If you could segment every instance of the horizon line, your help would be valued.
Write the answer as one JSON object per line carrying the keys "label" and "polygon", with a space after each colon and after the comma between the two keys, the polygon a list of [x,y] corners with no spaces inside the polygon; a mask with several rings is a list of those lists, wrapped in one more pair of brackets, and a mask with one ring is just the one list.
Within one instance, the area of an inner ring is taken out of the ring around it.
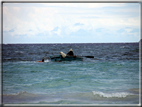
{"label": "horizon line", "polygon": [[102,42],[90,43],[92,42],[88,43],[90,42],[84,43],[0,43],[1,44],[5,44],[3,45],[8,44],[108,44],[113,43],[111,44],[120,43],[140,43],[140,41],[136,42]]}

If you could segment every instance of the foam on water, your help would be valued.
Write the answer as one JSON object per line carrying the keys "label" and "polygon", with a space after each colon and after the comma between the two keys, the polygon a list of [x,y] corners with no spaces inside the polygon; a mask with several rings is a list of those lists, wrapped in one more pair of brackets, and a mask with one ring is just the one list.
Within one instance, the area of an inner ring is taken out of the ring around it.
{"label": "foam on water", "polygon": [[129,95],[134,95],[134,94],[126,92],[120,92],[106,93],[98,91],[92,91],[94,95],[98,95],[102,97],[110,98],[115,97],[120,98],[124,98],[128,96]]}
{"label": "foam on water", "polygon": [[[19,62],[14,62],[17,63],[40,63],[37,61],[17,61]],[[50,62],[52,60],[46,59],[45,58],[44,62]]]}
{"label": "foam on water", "polygon": [[[137,97],[138,95],[126,92],[117,92],[109,93],[105,92],[105,93],[100,91],[86,92],[82,93],[78,92],[77,93],[67,92],[69,93],[64,92],[48,94],[46,93],[39,94],[31,93],[24,91],[21,92],[9,94],[4,94],[3,96],[4,100],[3,98],[4,103],[38,103],[55,104],[66,104],[64,103],[71,104],[103,104],[107,103],[110,104],[114,102],[114,100],[116,104],[118,103],[125,104],[127,100],[127,103],[137,103],[138,101]],[[131,96],[133,97],[128,97]]]}
{"label": "foam on water", "polygon": [[51,62],[49,61],[51,60],[48,59],[44,60],[44,62]]}

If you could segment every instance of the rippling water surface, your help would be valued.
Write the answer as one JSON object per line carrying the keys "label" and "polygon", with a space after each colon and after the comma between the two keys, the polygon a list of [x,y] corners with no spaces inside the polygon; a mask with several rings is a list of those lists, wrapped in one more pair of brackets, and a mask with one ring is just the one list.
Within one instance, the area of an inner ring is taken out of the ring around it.
{"label": "rippling water surface", "polygon": [[[3,103],[15,103],[43,104],[138,104],[139,102],[139,43],[124,43],[100,44],[94,43],[96,44],[6,44],[3,45],[3,63],[2,67],[3,85]],[[67,53],[71,47],[75,55],[80,56],[94,56],[94,58],[87,58],[83,57],[83,61],[72,61],[54,62],[50,61],[49,57],[54,55],[58,55],[60,51]],[[42,58],[46,59],[44,63],[37,62],[37,60],[41,60]]]}

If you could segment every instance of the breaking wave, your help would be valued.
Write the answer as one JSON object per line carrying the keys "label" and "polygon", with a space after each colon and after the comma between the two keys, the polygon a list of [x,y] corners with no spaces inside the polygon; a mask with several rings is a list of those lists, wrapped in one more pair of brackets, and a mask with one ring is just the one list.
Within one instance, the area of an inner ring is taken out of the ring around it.
{"label": "breaking wave", "polygon": [[126,92],[118,92],[110,93],[106,93],[98,91],[93,91],[94,96],[95,95],[99,95],[101,97],[110,98],[115,97],[120,98],[124,98],[130,95],[134,95],[134,94]]}
{"label": "breaking wave", "polygon": [[[4,103],[37,103],[56,104],[62,104],[66,103],[71,104],[83,104],[83,102],[87,104],[88,103],[92,104],[101,103],[103,100],[105,104],[110,103],[114,101],[115,101],[116,105],[118,103],[123,103],[121,104],[127,103],[124,101],[134,101],[131,103],[138,103],[138,95],[136,94],[131,93],[127,92],[106,92],[96,91],[81,93],[60,93],[52,94],[54,93],[46,94],[48,93],[42,94],[44,93],[40,94],[31,93],[24,91],[20,92],[11,94],[5,94],[3,95],[3,99]],[[99,100],[100,102],[98,102]]]}

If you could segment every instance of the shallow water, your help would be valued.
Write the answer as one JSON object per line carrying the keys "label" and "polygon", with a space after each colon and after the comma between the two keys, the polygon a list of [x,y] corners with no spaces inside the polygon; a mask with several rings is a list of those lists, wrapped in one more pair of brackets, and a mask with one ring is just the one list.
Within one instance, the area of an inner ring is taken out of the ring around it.
{"label": "shallow water", "polygon": [[[3,71],[2,75],[3,77],[3,103],[16,103],[45,104],[139,104],[139,93],[134,90],[139,90],[139,43],[128,43],[126,44],[11,44],[3,45],[3,63],[2,67]],[[67,53],[71,47],[75,54],[79,56],[94,56],[94,58],[87,58],[83,57],[83,61],[72,61],[54,62],[50,61],[49,57],[53,55],[58,55],[60,51]],[[37,60],[41,60],[43,57],[46,61],[43,63],[36,62]]]}

